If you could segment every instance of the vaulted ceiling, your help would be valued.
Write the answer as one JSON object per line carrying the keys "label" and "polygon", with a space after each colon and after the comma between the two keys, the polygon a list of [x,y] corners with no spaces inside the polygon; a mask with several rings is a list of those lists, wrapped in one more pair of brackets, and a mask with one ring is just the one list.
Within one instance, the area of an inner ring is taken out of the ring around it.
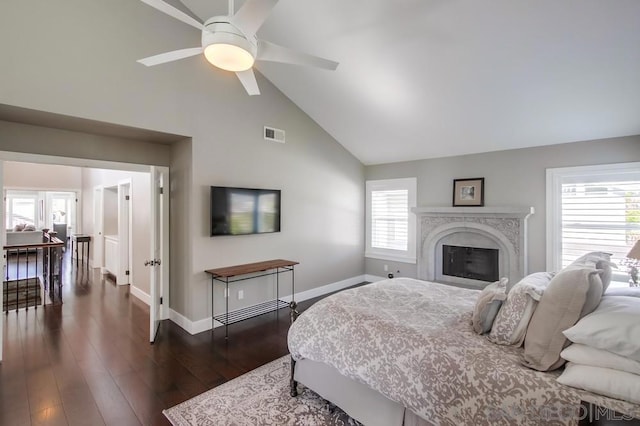
{"label": "vaulted ceiling", "polygon": [[[281,0],[258,33],[259,37],[290,47],[341,62],[336,72],[332,72],[274,63],[259,63],[258,70],[313,119],[365,164],[392,162],[640,134],[640,1],[636,0],[486,0]],[[182,0],[183,5],[203,20],[215,15],[226,14],[227,2],[223,0]]]}

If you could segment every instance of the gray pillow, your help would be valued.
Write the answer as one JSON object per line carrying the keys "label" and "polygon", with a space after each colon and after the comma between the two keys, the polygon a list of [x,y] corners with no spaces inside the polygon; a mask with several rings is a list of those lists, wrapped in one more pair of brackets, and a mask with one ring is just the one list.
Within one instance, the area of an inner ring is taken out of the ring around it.
{"label": "gray pillow", "polygon": [[583,316],[588,314],[596,308],[601,298],[602,292],[601,271],[589,268],[568,267],[559,272],[550,282],[542,296],[528,326],[525,342],[524,365],[537,370],[544,371],[554,370],[562,366],[565,361],[560,357],[560,353],[569,343],[563,332],[574,325]]}
{"label": "gray pillow", "polygon": [[506,286],[508,282],[507,277],[486,286],[482,291],[477,299],[472,318],[472,323],[474,331],[479,334],[484,334],[489,332],[504,300],[506,299]]}
{"label": "gray pillow", "polygon": [[602,270],[601,277],[603,288],[603,293],[606,291],[611,281],[612,271],[612,267],[618,268],[614,263],[610,261],[611,255],[612,254],[598,251],[596,252],[590,252],[583,255],[567,266],[570,267],[588,267]]}

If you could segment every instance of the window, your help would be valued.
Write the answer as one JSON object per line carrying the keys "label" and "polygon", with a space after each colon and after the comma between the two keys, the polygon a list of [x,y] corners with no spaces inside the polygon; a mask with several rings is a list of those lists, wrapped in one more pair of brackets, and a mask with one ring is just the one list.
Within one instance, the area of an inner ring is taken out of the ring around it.
{"label": "window", "polygon": [[416,178],[404,178],[400,179],[366,181],[366,210],[367,214],[366,229],[366,257],[411,263],[416,263],[416,236],[415,215],[410,209],[416,206],[416,193],[417,187]]}
{"label": "window", "polygon": [[46,208],[45,226],[52,229],[54,224],[66,224],[71,227],[75,224],[76,204],[76,194],[72,192],[45,192]]}
{"label": "window", "polygon": [[6,229],[12,229],[17,225],[30,225],[37,226],[38,214],[38,197],[37,193],[11,191],[7,191],[6,202]]}
{"label": "window", "polygon": [[53,224],[65,224],[75,230],[76,216],[76,193],[72,192],[33,191],[27,190],[6,190],[6,196],[5,213],[6,229],[13,229],[17,225],[33,225],[37,230],[45,228],[53,229]]}
{"label": "window", "polygon": [[547,170],[547,266],[549,270],[558,270],[567,265],[584,253],[591,251],[604,251],[612,254],[612,261],[619,265],[613,276],[614,284],[625,285],[628,280],[627,268],[622,261],[631,248],[640,237],[640,163],[626,163],[609,165],[577,167]]}

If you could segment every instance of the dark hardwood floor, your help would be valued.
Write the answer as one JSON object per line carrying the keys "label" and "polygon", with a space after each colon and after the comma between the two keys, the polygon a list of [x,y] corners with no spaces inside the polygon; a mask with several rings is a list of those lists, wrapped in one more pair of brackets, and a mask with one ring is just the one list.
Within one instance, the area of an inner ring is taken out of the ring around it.
{"label": "dark hardwood floor", "polygon": [[[64,265],[65,271],[64,304],[60,306],[25,310],[4,315],[4,359],[0,366],[0,425],[169,425],[161,411],[288,353],[286,339],[289,323],[288,308],[229,326],[229,341],[224,340],[224,328],[192,336],[170,321],[163,321],[155,345],[148,343],[148,307],[129,293],[129,286],[118,286],[94,272],[89,272],[66,259]],[[314,303],[315,299],[299,303],[300,312]]]}

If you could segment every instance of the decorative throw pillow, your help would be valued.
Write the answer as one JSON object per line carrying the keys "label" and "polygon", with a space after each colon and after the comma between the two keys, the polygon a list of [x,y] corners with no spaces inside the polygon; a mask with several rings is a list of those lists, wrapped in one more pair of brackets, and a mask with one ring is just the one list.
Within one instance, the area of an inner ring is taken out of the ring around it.
{"label": "decorative throw pillow", "polygon": [[15,232],[19,232],[23,231],[26,225],[23,223],[19,224],[16,224],[14,227],[13,231]]}
{"label": "decorative throw pillow", "polygon": [[569,362],[577,364],[587,365],[618,370],[638,375],[640,375],[640,362],[635,360],[618,355],[608,351],[581,344],[573,343],[561,352],[561,357]]}
{"label": "decorative throw pillow", "polygon": [[556,380],[562,384],[586,390],[598,394],[603,395],[637,404],[640,404],[640,381],[637,375],[622,371],[612,369],[568,363],[562,375]]}
{"label": "decorative throw pillow", "polygon": [[31,224],[24,226],[23,232],[24,231],[35,231],[35,226]]}
{"label": "decorative throw pillow", "polygon": [[472,322],[474,331],[479,334],[484,334],[489,332],[501,306],[506,297],[506,286],[508,282],[508,278],[501,278],[500,280],[486,286],[482,291],[477,299],[472,318]]}
{"label": "decorative throw pillow", "polygon": [[[540,371],[548,371],[561,367],[565,362],[560,356],[561,351],[567,346],[567,339],[562,332],[575,324],[589,309],[595,309],[595,305],[591,308],[594,302],[587,299],[589,295],[603,294],[599,271],[591,268],[566,268],[553,277],[541,298],[529,324],[525,339],[524,365]],[[589,308],[585,309],[589,302]]]}
{"label": "decorative throw pillow", "polygon": [[583,318],[574,326],[566,330],[564,334],[571,342],[583,344],[617,354],[640,362],[640,298],[620,296],[605,296],[596,310]]}
{"label": "decorative throw pillow", "polygon": [[612,268],[617,268],[616,264],[610,261],[611,253],[599,252],[589,252],[573,261],[568,267],[588,267],[601,270],[601,278],[603,286],[603,293],[606,291],[611,281],[612,272]]}
{"label": "decorative throw pillow", "polygon": [[505,345],[513,345],[520,346],[524,341],[527,328],[535,309],[545,290],[551,280],[555,274],[547,272],[539,272],[528,275],[520,281],[508,292],[506,301],[504,302],[497,315],[490,332],[489,336],[489,340],[496,344]]}

